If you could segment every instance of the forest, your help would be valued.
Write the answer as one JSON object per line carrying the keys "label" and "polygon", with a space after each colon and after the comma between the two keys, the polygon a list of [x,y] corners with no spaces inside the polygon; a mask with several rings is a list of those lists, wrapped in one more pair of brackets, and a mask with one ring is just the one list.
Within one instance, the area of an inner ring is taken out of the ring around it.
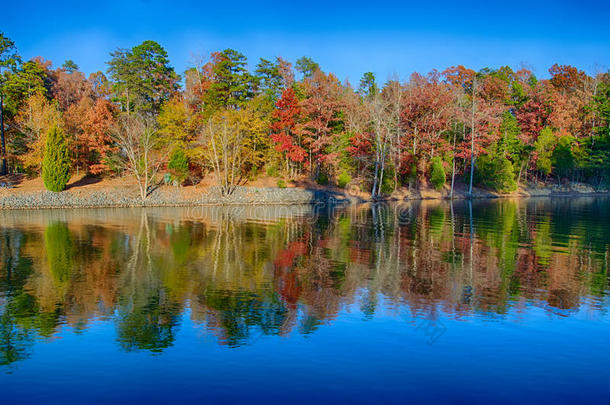
{"label": "forest", "polygon": [[610,72],[589,74],[573,66],[555,64],[548,69],[548,78],[540,79],[526,67],[515,71],[507,66],[476,71],[460,65],[424,73],[412,73],[406,81],[396,77],[383,82],[369,71],[357,83],[343,82],[307,56],[292,63],[280,57],[259,60],[252,69],[243,53],[228,48],[195,61],[181,76],[174,69],[163,46],[148,40],[130,49],[118,49],[109,55],[106,67],[87,76],[72,59],[57,67],[40,56],[24,62],[13,40],[0,33],[0,79],[2,147],[0,174],[23,173],[31,177],[42,176],[46,189],[62,192],[73,174],[105,178],[123,176],[134,179],[144,200],[156,184],[196,185],[209,175],[225,194],[261,176],[276,178],[278,188],[303,178],[325,185],[357,189],[377,198],[402,188],[455,190],[458,186],[472,194],[472,186],[507,193],[527,184],[585,182],[602,189],[610,184]]}

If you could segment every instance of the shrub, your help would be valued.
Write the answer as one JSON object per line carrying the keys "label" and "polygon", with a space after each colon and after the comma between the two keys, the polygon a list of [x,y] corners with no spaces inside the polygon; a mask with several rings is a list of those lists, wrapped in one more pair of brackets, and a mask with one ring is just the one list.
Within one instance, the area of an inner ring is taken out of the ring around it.
{"label": "shrub", "polygon": [[348,173],[344,172],[343,172],[338,176],[337,180],[337,184],[340,188],[344,188],[350,183],[352,179],[350,175]]}
{"label": "shrub", "polygon": [[248,173],[248,180],[250,181],[254,181],[258,178],[260,170],[260,168],[256,166],[252,166]]}
{"label": "shrub", "polygon": [[169,169],[174,179],[181,183],[185,181],[188,176],[189,171],[188,168],[188,160],[184,152],[181,148],[177,148],[172,151],[168,165],[168,169]]}
{"label": "shrub", "polygon": [[274,165],[270,165],[266,167],[266,174],[271,177],[277,177],[279,176],[279,172],[278,168]]}
{"label": "shrub", "polygon": [[64,190],[70,178],[70,161],[68,148],[66,144],[66,140],[62,130],[55,125],[48,130],[42,166],[42,176],[45,187],[49,190],[55,192],[59,192]]}
{"label": "shrub", "polygon": [[329,179],[327,174],[323,172],[320,172],[316,180],[317,183],[321,185],[326,185],[329,183]]}
{"label": "shrub", "polygon": [[536,169],[548,176],[552,170],[552,164],[551,157],[556,144],[556,137],[551,129],[545,126],[540,133],[536,141],[534,146],[538,156],[536,163]]}
{"label": "shrub", "polygon": [[432,159],[432,163],[430,176],[430,180],[435,189],[439,191],[442,190],[446,180],[446,175],[442,160],[439,156]]}
{"label": "shrub", "polygon": [[552,154],[552,158],[551,159],[553,167],[555,167],[559,175],[563,176],[567,176],[570,171],[574,168],[575,164],[575,158],[573,148],[573,138],[570,136],[562,136],[559,140]]}
{"label": "shrub", "polygon": [[394,177],[395,172],[394,167],[391,163],[387,163],[384,169],[383,177],[381,187],[381,194],[385,194],[388,195],[392,193],[396,188],[397,184],[395,184]]}
{"label": "shrub", "polygon": [[281,189],[282,189],[286,188],[286,184],[284,180],[283,179],[279,179],[277,182],[277,187]]}
{"label": "shrub", "polygon": [[515,175],[514,168],[511,161],[507,159],[504,155],[483,155],[476,159],[476,182],[495,191],[502,192],[511,192],[517,189],[517,185],[515,179]]}

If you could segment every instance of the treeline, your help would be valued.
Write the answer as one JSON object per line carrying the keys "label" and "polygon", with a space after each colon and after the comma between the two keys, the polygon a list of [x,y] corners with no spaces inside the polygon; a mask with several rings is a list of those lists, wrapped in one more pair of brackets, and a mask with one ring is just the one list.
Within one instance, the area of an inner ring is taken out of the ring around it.
{"label": "treeline", "polygon": [[[610,184],[610,75],[606,72],[591,76],[572,66],[552,65],[549,79],[540,80],[528,69],[513,70],[508,67],[476,71],[460,66],[425,74],[413,73],[407,81],[388,79],[382,86],[372,72],[365,73],[356,87],[322,70],[318,64],[305,56],[293,65],[279,56],[273,60],[262,59],[249,71],[246,56],[232,49],[212,53],[208,59],[195,64],[180,77],[171,65],[165,50],[157,42],[147,41],[130,49],[120,49],[110,55],[107,71],[84,75],[70,59],[57,69],[40,57],[23,63],[12,41],[2,34],[0,48],[2,110],[2,172],[22,172],[43,177],[49,190],[63,190],[70,174],[83,173],[99,176],[130,175],[137,179],[143,199],[160,179],[175,184],[196,184],[207,175],[213,176],[227,195],[234,187],[263,174],[278,177],[279,186],[292,179],[308,177],[320,183],[357,188],[376,196],[390,193],[402,186],[439,189],[464,183],[471,191],[473,184],[503,192],[515,191],[519,184],[532,181],[584,181],[599,186]],[[49,164],[43,164],[45,155],[62,157],[47,159]]]}

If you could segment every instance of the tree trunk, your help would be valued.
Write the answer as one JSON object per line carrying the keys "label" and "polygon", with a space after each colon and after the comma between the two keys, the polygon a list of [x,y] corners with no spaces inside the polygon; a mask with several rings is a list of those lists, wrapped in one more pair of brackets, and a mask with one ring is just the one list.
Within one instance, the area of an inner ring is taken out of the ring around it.
{"label": "tree trunk", "polygon": [[379,178],[378,185],[377,195],[381,195],[381,191],[383,182],[384,171],[385,165],[385,154],[382,154],[381,161],[380,174]]}
{"label": "tree trunk", "polygon": [[4,113],[3,104],[3,94],[0,90],[0,122],[1,152],[0,175],[7,175],[6,147],[5,134],[4,127],[4,122],[3,117]]}
{"label": "tree trunk", "polygon": [[455,128],[454,126],[453,143],[453,147],[452,168],[451,184],[450,193],[450,198],[452,201],[454,192],[455,175],[455,171],[456,147],[456,133]]}
{"label": "tree trunk", "polygon": [[476,83],[476,78],[474,81],[473,79],[472,100],[471,126],[471,169],[470,174],[469,193],[469,197],[472,198],[472,194],[474,171],[474,167],[476,158],[475,157],[475,134],[476,136],[475,127],[475,105]]}
{"label": "tree trunk", "polygon": [[371,196],[374,197],[376,196],[377,183],[378,179],[378,175],[379,163],[378,152],[377,150],[376,155],[374,175],[373,187],[372,189]]}

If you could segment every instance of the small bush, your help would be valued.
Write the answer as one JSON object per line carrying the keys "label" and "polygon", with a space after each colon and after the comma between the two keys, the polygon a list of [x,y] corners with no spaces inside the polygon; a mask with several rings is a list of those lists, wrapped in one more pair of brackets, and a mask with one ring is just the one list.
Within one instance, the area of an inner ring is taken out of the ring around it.
{"label": "small bush", "polygon": [[552,164],[551,157],[557,141],[556,137],[551,129],[545,126],[540,133],[536,141],[534,146],[538,156],[536,163],[536,168],[545,175],[549,175],[552,170]]}
{"label": "small bush", "polygon": [[248,180],[251,181],[255,181],[258,177],[260,172],[260,168],[256,166],[254,166],[249,170],[248,175]]}
{"label": "small bush", "polygon": [[283,179],[279,179],[277,182],[277,187],[281,189],[282,189],[286,188],[286,184],[284,180]]}
{"label": "small bush", "polygon": [[394,180],[394,176],[395,172],[393,164],[387,163],[384,169],[383,177],[381,187],[381,193],[387,195],[388,195],[394,192],[397,186]]}
{"label": "small bush", "polygon": [[266,167],[266,174],[271,177],[277,177],[279,176],[279,172],[278,168],[274,165],[270,165]]}
{"label": "small bush", "polygon": [[446,174],[444,168],[442,159],[440,157],[436,157],[432,159],[432,163],[430,176],[430,180],[435,189],[441,191],[446,181]]}
{"label": "small bush", "polygon": [[168,165],[168,168],[170,171],[174,180],[176,180],[180,183],[184,182],[188,176],[189,171],[188,168],[188,160],[183,150],[179,148],[177,148],[172,151]]}
{"label": "small bush", "polygon": [[59,192],[64,190],[70,178],[70,162],[69,153],[64,134],[55,124],[49,130],[47,136],[45,150],[42,165],[42,176],[45,187],[50,191]]}
{"label": "small bush", "polygon": [[329,178],[327,174],[323,172],[320,172],[316,180],[317,183],[321,185],[328,185],[329,181]]}
{"label": "small bush", "polygon": [[517,185],[515,179],[515,174],[512,162],[503,155],[494,156],[490,155],[483,155],[476,159],[476,168],[475,172],[477,184],[478,183],[497,192],[511,192],[517,189]]}
{"label": "small bush", "polygon": [[557,173],[561,176],[567,176],[574,167],[575,165],[575,157],[573,149],[574,138],[570,136],[562,136],[559,140],[551,156],[552,166],[556,168]]}
{"label": "small bush", "polygon": [[350,183],[352,179],[350,175],[348,173],[344,172],[343,172],[338,176],[337,180],[337,184],[340,188],[344,188]]}

